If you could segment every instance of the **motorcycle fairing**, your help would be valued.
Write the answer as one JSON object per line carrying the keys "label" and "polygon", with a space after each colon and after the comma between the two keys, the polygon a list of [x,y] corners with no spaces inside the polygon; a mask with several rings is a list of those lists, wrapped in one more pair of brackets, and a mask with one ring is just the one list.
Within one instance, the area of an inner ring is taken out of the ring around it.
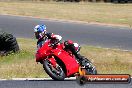
{"label": "motorcycle fairing", "polygon": [[67,70],[67,76],[69,76],[73,74],[78,72],[79,66],[79,65],[75,59],[76,58],[70,55],[68,54],[70,53],[65,52],[67,51],[61,50],[58,48],[54,50],[54,55],[58,57],[65,65]]}

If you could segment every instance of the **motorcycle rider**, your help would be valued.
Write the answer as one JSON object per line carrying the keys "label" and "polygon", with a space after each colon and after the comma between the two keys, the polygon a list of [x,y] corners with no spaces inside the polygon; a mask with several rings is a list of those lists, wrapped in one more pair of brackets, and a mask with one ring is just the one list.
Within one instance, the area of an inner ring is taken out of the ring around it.
{"label": "motorcycle rider", "polygon": [[48,33],[46,29],[46,25],[42,24],[44,25],[36,25],[34,29],[34,34],[36,38],[37,39],[38,39],[37,43],[37,47],[38,49],[42,47],[43,43],[48,39],[57,40],[53,43],[57,43],[56,44],[60,42],[62,38],[60,35],[55,35],[52,33]]}
{"label": "motorcycle rider", "polygon": [[[52,39],[57,41],[55,42],[56,44],[60,42],[62,38],[60,35],[55,35],[52,33],[48,33],[46,29],[46,25],[36,25],[34,29],[34,33],[37,40],[38,39],[37,43],[37,47],[38,49],[42,47],[43,43],[48,39]],[[80,46],[76,43],[74,43],[70,40],[68,40],[64,42],[64,49],[69,49],[75,56],[77,60],[81,63],[82,59],[83,60],[82,56],[77,52],[80,51],[76,49],[76,46],[79,47],[80,50]]]}

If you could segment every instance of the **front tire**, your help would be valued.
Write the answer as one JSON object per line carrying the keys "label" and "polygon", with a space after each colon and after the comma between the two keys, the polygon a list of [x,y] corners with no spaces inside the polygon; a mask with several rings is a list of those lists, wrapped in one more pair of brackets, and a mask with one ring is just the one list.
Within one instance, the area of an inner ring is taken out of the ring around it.
{"label": "front tire", "polygon": [[53,66],[50,62],[49,60],[44,60],[43,65],[43,67],[46,72],[53,80],[57,80],[60,81],[65,79],[65,74],[61,66],[60,66],[58,63],[56,67],[53,67]]}

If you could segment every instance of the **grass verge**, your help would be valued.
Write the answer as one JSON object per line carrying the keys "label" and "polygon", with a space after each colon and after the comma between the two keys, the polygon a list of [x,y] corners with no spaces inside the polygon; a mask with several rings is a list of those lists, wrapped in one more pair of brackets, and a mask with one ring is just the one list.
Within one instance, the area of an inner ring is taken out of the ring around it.
{"label": "grass verge", "polygon": [[[31,77],[35,78],[44,77],[48,77],[48,75],[44,72],[41,64],[37,64],[35,61],[34,53],[36,52],[36,40],[27,39],[19,38],[18,37],[18,42],[21,49],[22,50],[18,53],[9,55],[9,56],[4,57],[0,57],[0,78],[4,78],[8,79],[13,78],[22,78],[26,77],[30,78]],[[98,73],[103,74],[131,74],[132,76],[132,71],[129,69],[132,69],[132,61],[131,56],[132,58],[132,52],[127,52],[119,50],[107,49],[99,48],[86,45],[87,46],[82,46],[81,53],[82,54],[88,58],[93,62],[96,67],[98,71]]]}
{"label": "grass verge", "polygon": [[19,2],[0,2],[0,14],[8,14],[15,15],[30,16],[42,18],[50,18],[59,19],[72,20],[79,21],[92,22],[103,23],[112,24],[116,24],[125,25],[131,27],[132,25],[132,5],[130,4],[121,4],[103,3],[84,3],[86,2],[75,3],[57,2],[21,2],[17,1]]}

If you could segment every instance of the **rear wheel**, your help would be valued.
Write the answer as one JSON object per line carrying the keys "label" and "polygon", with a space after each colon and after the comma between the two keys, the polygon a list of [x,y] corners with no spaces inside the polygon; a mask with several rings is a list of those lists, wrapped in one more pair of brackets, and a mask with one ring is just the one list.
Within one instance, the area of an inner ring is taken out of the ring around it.
{"label": "rear wheel", "polygon": [[51,78],[55,80],[59,80],[60,81],[65,79],[65,74],[62,68],[59,64],[56,64],[56,66],[53,66],[51,62],[48,60],[44,60],[43,65],[43,67],[46,72]]}
{"label": "rear wheel", "polygon": [[95,67],[92,63],[93,62],[89,61],[86,57],[83,57],[82,66],[83,68],[84,66],[86,70],[86,74],[97,74],[97,71]]}

